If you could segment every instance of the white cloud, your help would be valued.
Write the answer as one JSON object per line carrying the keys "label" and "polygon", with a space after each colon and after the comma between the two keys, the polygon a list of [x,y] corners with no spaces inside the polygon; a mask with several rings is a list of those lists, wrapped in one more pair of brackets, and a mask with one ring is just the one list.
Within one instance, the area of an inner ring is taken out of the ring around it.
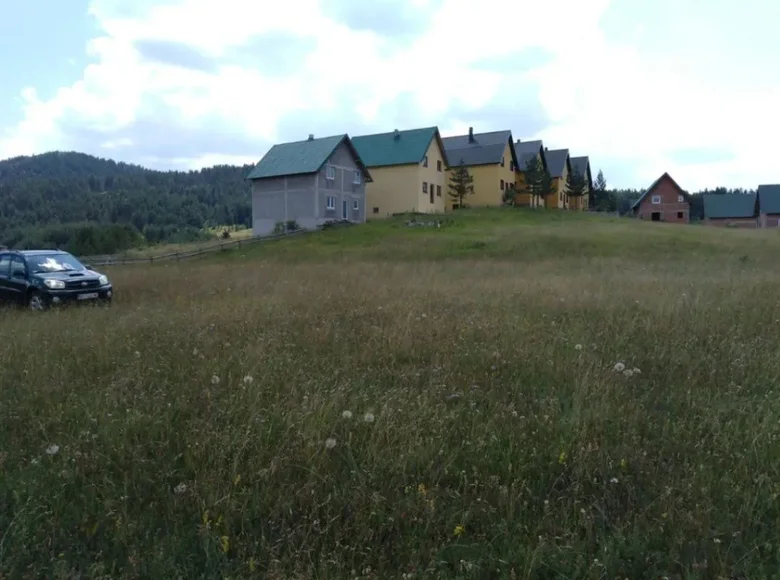
{"label": "white cloud", "polygon": [[[273,1],[269,0],[168,0],[164,1],[93,0],[89,10],[103,32],[87,44],[93,60],[79,81],[42,101],[32,87],[23,91],[23,121],[0,135],[0,158],[55,149],[78,149],[126,160],[173,167],[257,160],[274,141],[304,138],[306,133],[387,130],[407,125],[438,124],[446,135],[474,126],[476,130],[512,129],[518,138],[542,137],[549,147],[569,147],[573,154],[590,154],[594,166],[619,176],[612,185],[640,187],[667,170],[689,190],[708,185],[751,185],[780,178],[769,173],[773,136],[780,132],[780,115],[774,115],[780,83],[729,87],[716,75],[683,68],[684,59],[649,51],[631,41],[611,41],[599,26],[611,0],[481,0],[476,11],[472,0],[393,0],[406,20],[419,14],[421,34],[402,38],[383,34],[381,20],[356,30],[337,20],[322,0]],[[267,45],[252,52],[248,47],[260,36],[282,33],[305,47],[295,67],[272,74],[259,63],[286,62]],[[140,42],[178,44],[209,65],[198,68],[145,58],[137,48]],[[704,147],[732,153],[734,160],[715,163],[684,163],[676,152]],[[527,64],[527,49],[541,49],[545,61]],[[355,6],[347,0],[340,13]],[[244,50],[240,63],[233,55]]]}

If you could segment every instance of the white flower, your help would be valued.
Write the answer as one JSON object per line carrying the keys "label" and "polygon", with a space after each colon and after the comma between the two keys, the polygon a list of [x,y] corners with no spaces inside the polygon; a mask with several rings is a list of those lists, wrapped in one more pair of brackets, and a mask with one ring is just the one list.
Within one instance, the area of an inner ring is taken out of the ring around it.
{"label": "white flower", "polygon": [[213,375],[211,379],[211,384],[216,386],[217,385],[219,384],[220,380],[220,379],[217,375]]}
{"label": "white flower", "polygon": [[627,369],[623,371],[624,376],[628,377],[629,379],[632,375],[633,377],[633,371],[629,369]]}
{"label": "white flower", "polygon": [[187,491],[187,487],[186,483],[182,482],[174,488],[174,492],[177,494],[182,494],[186,492]]}
{"label": "white flower", "polygon": [[364,422],[369,423],[373,423],[375,419],[375,418],[374,414],[370,412],[366,412],[363,417]]}
{"label": "white flower", "polygon": [[252,384],[254,380],[252,376],[250,375],[246,375],[243,379],[243,383],[246,384]]}
{"label": "white flower", "polygon": [[57,444],[52,444],[46,449],[46,453],[51,456],[56,455],[58,452],[60,448]]}
{"label": "white flower", "polygon": [[325,441],[325,445],[326,449],[332,449],[336,447],[337,442],[335,438],[327,438]]}
{"label": "white flower", "polygon": [[578,351],[581,351],[583,347],[582,344],[576,344],[574,348]]}
{"label": "white flower", "polygon": [[641,370],[640,369],[635,367],[632,372],[634,373],[632,374],[641,374]]}
{"label": "white flower", "polygon": [[614,367],[614,371],[619,373],[624,371],[625,370],[625,366],[624,363],[620,362],[617,362]]}
{"label": "white flower", "polygon": [[615,484],[617,484],[619,482],[618,478],[617,478],[614,477],[610,479],[610,483]]}
{"label": "white flower", "polygon": [[342,418],[347,419],[351,419],[353,415],[351,411],[347,410],[346,410],[342,412]]}

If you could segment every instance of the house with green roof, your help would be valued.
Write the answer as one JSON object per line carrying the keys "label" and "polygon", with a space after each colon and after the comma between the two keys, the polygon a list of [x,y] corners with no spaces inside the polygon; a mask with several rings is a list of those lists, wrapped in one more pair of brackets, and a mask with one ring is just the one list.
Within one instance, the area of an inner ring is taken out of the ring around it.
{"label": "house with green roof", "polygon": [[704,223],[708,225],[747,228],[755,228],[759,226],[759,201],[757,193],[751,192],[742,194],[703,194]]}
{"label": "house with green roof", "polygon": [[444,212],[447,208],[447,173],[448,161],[437,126],[416,129],[388,132],[354,137],[352,141],[360,157],[371,172],[372,180],[366,187],[367,218],[384,218],[394,214],[410,212],[427,213]]}
{"label": "house with green roof", "polygon": [[294,222],[303,229],[315,229],[325,223],[335,221],[364,222],[366,217],[366,184],[371,182],[372,177],[347,134],[315,139],[311,134],[307,140],[274,145],[250,172],[247,177],[251,184],[252,195],[253,235],[258,236],[271,234],[279,225]]}
{"label": "house with green roof", "polygon": [[758,204],[760,215],[760,223],[761,227],[780,227],[780,184],[766,184],[764,185],[759,185],[757,192]]}

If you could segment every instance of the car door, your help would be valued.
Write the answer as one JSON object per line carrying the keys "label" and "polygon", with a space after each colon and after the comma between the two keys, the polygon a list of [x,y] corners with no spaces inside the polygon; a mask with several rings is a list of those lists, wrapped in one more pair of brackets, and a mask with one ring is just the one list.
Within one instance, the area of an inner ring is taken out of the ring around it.
{"label": "car door", "polygon": [[27,291],[28,285],[28,279],[27,264],[21,256],[16,255],[12,255],[10,263],[10,274],[7,281],[9,300],[23,304]]}
{"label": "car door", "polygon": [[11,295],[12,296],[9,285],[10,267],[10,254],[0,252],[0,300],[5,301],[12,300]]}

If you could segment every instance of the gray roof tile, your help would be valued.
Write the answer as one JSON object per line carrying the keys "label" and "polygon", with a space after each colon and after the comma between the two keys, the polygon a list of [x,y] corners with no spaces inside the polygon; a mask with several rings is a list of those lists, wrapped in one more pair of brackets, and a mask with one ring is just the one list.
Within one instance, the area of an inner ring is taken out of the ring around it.
{"label": "gray roof tile", "polygon": [[558,150],[549,150],[545,151],[550,175],[554,178],[562,177],[564,170],[569,159],[569,149],[560,149]]}
{"label": "gray roof tile", "polygon": [[505,147],[509,142],[513,161],[517,162],[512,141],[511,131],[506,130],[484,133],[473,133],[473,142],[469,140],[469,135],[446,137],[441,140],[451,166],[457,166],[462,162],[467,166],[494,164],[500,163]]}
{"label": "gray roof tile", "polygon": [[515,149],[519,167],[521,171],[525,169],[529,161],[541,153],[542,160],[545,167],[547,167],[546,157],[544,153],[543,143],[541,140],[529,141],[518,141],[515,144]]}

